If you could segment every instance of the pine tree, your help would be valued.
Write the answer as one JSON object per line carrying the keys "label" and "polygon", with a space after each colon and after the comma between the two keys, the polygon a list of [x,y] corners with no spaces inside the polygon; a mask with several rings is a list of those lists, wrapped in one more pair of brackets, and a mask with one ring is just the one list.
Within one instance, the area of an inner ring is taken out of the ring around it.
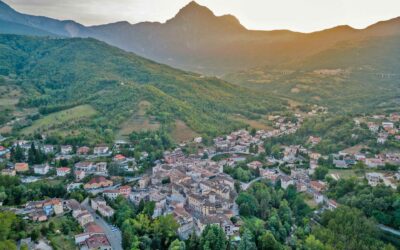
{"label": "pine tree", "polygon": [[238,247],[238,250],[257,250],[256,245],[253,239],[253,237],[251,233],[248,229],[245,229]]}

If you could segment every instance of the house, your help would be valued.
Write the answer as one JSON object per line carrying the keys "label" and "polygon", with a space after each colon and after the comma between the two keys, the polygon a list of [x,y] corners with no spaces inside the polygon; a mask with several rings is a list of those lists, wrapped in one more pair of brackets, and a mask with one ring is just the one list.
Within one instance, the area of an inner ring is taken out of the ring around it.
{"label": "house", "polygon": [[85,210],[83,211],[76,216],[76,218],[79,223],[82,227],[91,222],[94,222],[94,218],[93,217],[88,211]]}
{"label": "house", "polygon": [[377,158],[367,158],[366,160],[365,158],[365,163],[368,167],[373,168],[375,168],[379,166],[383,166],[385,165],[383,161],[381,159]]}
{"label": "house", "polygon": [[349,167],[346,162],[345,160],[341,160],[335,159],[334,158],[333,163],[335,166],[335,167],[340,168],[347,168]]}
{"label": "house", "polygon": [[84,185],[84,189],[93,189],[100,188],[109,187],[113,185],[113,182],[109,180],[102,176],[99,176],[92,178],[89,182]]}
{"label": "house", "polygon": [[104,235],[100,235],[100,234],[98,235],[93,235],[88,238],[84,241],[84,247],[81,247],[81,249],[94,250],[112,250],[112,248],[106,236]]}
{"label": "house", "polygon": [[57,176],[64,177],[71,173],[71,168],[65,167],[60,167],[62,168],[58,168],[56,169],[57,175]]}
{"label": "house", "polygon": [[289,185],[294,185],[294,183],[293,179],[289,178],[291,177],[286,176],[282,176],[281,179],[281,186],[283,189],[287,189]]}
{"label": "house", "polygon": [[250,168],[255,170],[259,168],[262,168],[263,164],[259,161],[253,161],[249,163],[246,165]]}
{"label": "house", "polygon": [[203,139],[201,138],[203,137],[196,137],[196,139],[195,137],[193,141],[196,143],[201,143]]}
{"label": "house", "polygon": [[70,145],[64,145],[62,146],[61,146],[60,150],[62,155],[68,155],[72,153],[73,151],[73,147]]}
{"label": "house", "polygon": [[1,171],[1,175],[11,176],[15,176],[16,174],[16,173],[15,169],[4,169]]}
{"label": "house", "polygon": [[16,163],[14,167],[17,173],[24,172],[25,172],[29,171],[29,167],[27,163]]}
{"label": "house", "polygon": [[321,193],[317,192],[315,192],[314,194],[313,192],[313,197],[315,202],[318,204],[322,203],[324,201],[324,197]]}
{"label": "house", "polygon": [[382,126],[385,130],[388,129],[393,129],[394,127],[394,123],[392,122],[382,122]]}
{"label": "house", "polygon": [[79,147],[77,150],[77,154],[80,155],[85,155],[89,154],[90,150],[90,148],[86,146],[81,146],[83,147]]}
{"label": "house", "polygon": [[131,191],[131,187],[129,186],[121,186],[120,188],[119,186],[119,191],[121,195],[122,195],[126,198],[130,195]]}
{"label": "house", "polygon": [[106,198],[112,199],[112,200],[117,198],[120,194],[120,191],[116,189],[114,190],[106,190],[103,192],[103,196],[108,197]]}
{"label": "house", "polygon": [[366,178],[368,182],[368,184],[372,186],[376,186],[381,183],[383,183],[383,174],[374,172],[370,173],[366,173]]}
{"label": "house", "polygon": [[307,191],[307,187],[306,184],[305,184],[301,182],[297,182],[296,184],[296,188],[297,192],[303,192]]}
{"label": "house", "polygon": [[30,214],[30,218],[34,221],[40,222],[47,221],[48,218],[44,211],[40,210],[41,211],[35,211]]}
{"label": "house", "polygon": [[266,169],[260,169],[260,175],[265,178],[271,181],[271,182],[275,182],[279,176],[276,172],[277,171]]}
{"label": "house", "polygon": [[121,154],[118,154],[113,157],[113,161],[117,162],[121,162],[126,160],[126,157]]}
{"label": "house", "polygon": [[103,228],[94,222],[89,222],[91,223],[86,224],[84,228],[84,231],[90,234],[90,235],[99,234],[104,234],[104,232]]}
{"label": "house", "polygon": [[138,181],[139,187],[140,189],[144,189],[148,186],[150,182],[150,178],[147,176],[145,176]]}
{"label": "house", "polygon": [[104,217],[109,218],[113,216],[115,212],[114,209],[113,210],[110,206],[104,205],[99,205],[97,210],[98,210],[99,213]]}
{"label": "house", "polygon": [[93,199],[91,199],[91,207],[95,210],[97,210],[100,205],[106,205],[106,201],[102,198],[101,197],[97,197]]}
{"label": "house", "polygon": [[105,162],[98,162],[98,164],[97,162],[95,166],[96,168],[96,172],[99,174],[106,174],[107,172],[107,163]]}
{"label": "house", "polygon": [[83,162],[79,162],[74,165],[75,170],[80,171],[82,171],[86,173],[94,173],[96,171],[96,167],[95,166],[92,162],[86,161],[81,161]]}
{"label": "house", "polygon": [[45,175],[49,172],[50,168],[51,167],[47,164],[41,164],[39,165],[34,165],[33,167],[35,175],[36,174],[41,175]]}
{"label": "house", "polygon": [[54,146],[52,145],[44,145],[42,148],[45,154],[55,153],[54,152]]}
{"label": "house", "polygon": [[321,139],[322,138],[318,137],[310,136],[308,140],[308,142],[314,146],[320,143]]}
{"label": "house", "polygon": [[85,179],[85,175],[86,175],[84,171],[79,170],[75,170],[74,173],[76,182],[77,181],[79,181],[83,179],[84,177]]}
{"label": "house", "polygon": [[339,206],[337,202],[335,200],[329,199],[327,203],[328,207],[329,210],[333,210],[337,208]]}
{"label": "house", "polygon": [[326,184],[324,182],[320,181],[311,181],[310,184],[311,189],[312,189],[317,192],[321,192],[321,191],[325,190],[326,186]]}
{"label": "house", "polygon": [[91,207],[95,210],[96,210],[104,217],[111,217],[113,216],[115,212],[111,207],[107,206],[106,201],[100,197],[98,197],[94,199],[91,199]]}
{"label": "house", "polygon": [[47,215],[49,215],[53,213],[57,215],[59,215],[63,213],[64,212],[63,207],[63,203],[61,199],[54,198],[49,200],[48,200],[43,203],[43,208],[45,211]]}
{"label": "house", "polygon": [[314,160],[318,160],[321,156],[321,154],[314,152],[313,152],[309,153],[309,155],[310,159]]}
{"label": "house", "polygon": [[93,153],[96,155],[103,155],[108,153],[109,149],[109,147],[105,146],[101,145],[103,146],[98,146],[94,148]]}

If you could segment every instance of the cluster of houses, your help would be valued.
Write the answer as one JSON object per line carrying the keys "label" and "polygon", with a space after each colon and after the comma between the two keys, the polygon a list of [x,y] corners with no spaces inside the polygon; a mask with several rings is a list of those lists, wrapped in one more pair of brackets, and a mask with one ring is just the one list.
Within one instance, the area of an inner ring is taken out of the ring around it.
{"label": "cluster of houses", "polygon": [[64,212],[64,205],[65,205],[62,200],[57,198],[52,198],[54,199],[50,199],[41,201],[32,201],[28,202],[25,206],[25,211],[29,216],[31,220],[40,222],[47,221],[50,216],[57,215],[62,215]]}
{"label": "cluster of houses", "polygon": [[[79,234],[75,235],[75,242],[81,250],[94,249],[111,250],[112,248],[110,243],[102,227],[95,223],[95,221],[91,213],[86,209],[78,202],[75,200],[66,200],[66,206],[72,211],[72,215],[78,222],[84,230],[84,232]],[[93,208],[93,202],[92,205]]]}
{"label": "cluster of houses", "polygon": [[230,217],[237,215],[237,211],[235,207],[235,199],[237,195],[234,186],[234,181],[230,176],[223,173],[222,167],[215,162],[207,159],[201,159],[195,156],[184,156],[179,148],[172,152],[166,152],[164,155],[164,164],[160,163],[153,167],[151,174],[143,177],[139,180],[138,187],[133,190],[129,196],[129,198],[132,202],[137,204],[142,200],[155,202],[155,207],[153,217],[155,217],[166,214],[173,214],[180,226],[178,230],[180,237],[186,238],[194,231],[200,233],[208,224],[218,224],[224,229],[227,235],[233,235],[238,233],[238,227],[231,222]]}
{"label": "cluster of houses", "polygon": [[[399,130],[400,114],[398,113],[393,113],[389,115],[375,115],[367,118],[368,121],[366,122],[369,130],[376,136],[377,143],[381,144],[385,144],[388,139],[392,138],[395,140],[400,141],[400,128]],[[360,126],[361,122],[359,119],[355,119],[356,124]]]}

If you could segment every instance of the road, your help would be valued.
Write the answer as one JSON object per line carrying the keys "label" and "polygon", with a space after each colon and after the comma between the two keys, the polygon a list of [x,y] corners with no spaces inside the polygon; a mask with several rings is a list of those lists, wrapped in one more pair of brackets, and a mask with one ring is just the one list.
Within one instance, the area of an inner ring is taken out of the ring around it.
{"label": "road", "polygon": [[247,183],[241,182],[241,190],[246,191],[250,186],[252,184],[255,182],[256,182],[264,178],[265,177],[258,177],[254,179]]}
{"label": "road", "polygon": [[400,236],[400,231],[390,227],[380,224],[378,226],[382,231],[389,232],[397,236]]}
{"label": "road", "polygon": [[98,215],[97,215],[95,211],[90,207],[88,198],[86,198],[81,204],[82,206],[90,212],[94,219],[97,224],[102,227],[110,243],[113,250],[123,250],[122,245],[122,239],[120,230],[113,232],[111,226],[103,219]]}

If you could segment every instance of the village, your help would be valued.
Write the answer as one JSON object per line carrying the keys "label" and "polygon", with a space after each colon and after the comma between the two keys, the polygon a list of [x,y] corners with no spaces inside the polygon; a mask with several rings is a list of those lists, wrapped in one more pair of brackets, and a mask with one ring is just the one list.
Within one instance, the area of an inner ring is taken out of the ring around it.
{"label": "village", "polygon": [[[81,249],[122,249],[121,230],[110,223],[116,211],[107,203],[121,196],[137,206],[142,202],[150,202],[154,203],[153,218],[171,213],[179,225],[178,234],[181,239],[187,239],[192,232],[199,235],[207,225],[214,224],[220,226],[228,237],[238,238],[241,224],[236,220],[231,219],[239,216],[239,210],[235,201],[239,192],[248,189],[255,181],[266,180],[285,189],[292,185],[297,191],[310,197],[317,210],[336,209],[340,203],[324,195],[328,187],[326,180],[313,178],[321,161],[330,161],[336,171],[325,175],[336,180],[342,178],[339,171],[352,169],[360,165],[364,166],[362,178],[371,186],[384,185],[396,189],[400,179],[400,172],[381,169],[386,165],[400,166],[400,152],[392,152],[374,154],[361,148],[345,150],[329,155],[323,155],[312,150],[323,138],[311,135],[305,145],[281,145],[276,154],[266,154],[264,146],[266,141],[278,137],[295,133],[300,128],[304,118],[299,113],[295,122],[278,116],[273,118],[275,128],[269,131],[259,130],[239,130],[213,140],[213,145],[202,147],[196,154],[184,154],[185,143],[164,153],[162,158],[153,162],[154,166],[146,171],[139,171],[138,159],[122,155],[120,148],[135,147],[124,141],[118,141],[113,145],[99,145],[95,147],[81,146],[43,144],[41,140],[32,141],[18,140],[11,143],[10,147],[0,147],[1,160],[6,167],[0,171],[2,175],[19,176],[24,184],[56,179],[67,180],[67,193],[82,189],[89,194],[83,201],[58,197],[27,202],[23,207],[5,208],[12,211],[28,220],[39,223],[45,222],[51,218],[70,214],[82,228],[82,232],[75,235],[75,245]],[[400,117],[397,113],[386,116],[372,116],[366,122],[369,130],[379,144],[384,144],[389,139],[400,140],[398,124]],[[21,152],[27,160],[29,152],[35,149],[55,157],[41,164],[30,164],[26,161],[13,163],[10,158]],[[109,171],[111,165],[128,174],[121,176],[112,175]],[[79,159],[71,166],[55,165],[55,162],[66,162],[72,159]],[[239,167],[248,174],[244,180],[234,173]],[[354,119],[354,126],[361,126],[366,120]],[[202,144],[202,137],[197,137],[191,143],[197,145]],[[149,152],[141,152],[140,159],[146,159]],[[34,244],[28,238],[25,243]]]}

